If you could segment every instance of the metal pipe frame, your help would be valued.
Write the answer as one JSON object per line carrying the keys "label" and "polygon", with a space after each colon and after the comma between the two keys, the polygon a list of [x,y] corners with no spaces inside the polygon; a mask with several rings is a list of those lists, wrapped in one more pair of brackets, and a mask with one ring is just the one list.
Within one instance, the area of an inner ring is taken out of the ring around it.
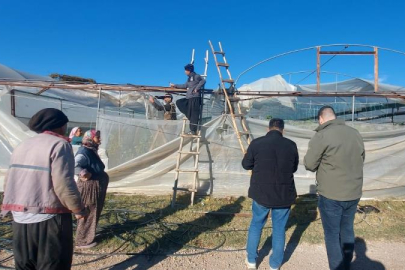
{"label": "metal pipe frame", "polygon": [[378,75],[378,47],[374,46],[372,51],[321,51],[322,46],[318,46],[316,54],[317,58],[317,90],[318,94],[321,91],[320,86],[320,59],[321,55],[335,55],[333,56],[340,55],[374,55],[374,92],[378,92],[378,84],[379,80]]}

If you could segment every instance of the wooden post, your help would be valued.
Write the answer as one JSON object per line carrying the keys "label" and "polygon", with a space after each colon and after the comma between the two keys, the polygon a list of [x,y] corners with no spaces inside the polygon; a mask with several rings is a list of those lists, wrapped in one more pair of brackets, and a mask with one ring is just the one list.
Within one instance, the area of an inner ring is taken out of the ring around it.
{"label": "wooden post", "polygon": [[375,51],[374,58],[374,88],[374,92],[378,92],[379,85],[379,73],[378,68],[379,70],[378,57],[378,47],[374,47],[374,53]]}
{"label": "wooden post", "polygon": [[191,62],[189,63],[194,64],[195,59],[194,61],[195,57],[195,49],[192,49],[192,53]]}
{"label": "wooden post", "polygon": [[14,118],[16,116],[16,112],[15,99],[15,90],[11,90],[10,93],[11,109],[11,114]]}
{"label": "wooden post", "polygon": [[98,102],[97,112],[96,121],[96,130],[98,130],[99,122],[98,124],[99,120],[100,107],[101,99],[101,93],[102,89],[100,85],[99,89]]}
{"label": "wooden post", "polygon": [[210,51],[206,50],[206,55],[204,59],[205,61],[205,65],[204,74],[203,78],[204,77],[205,80],[207,76],[208,63],[209,59],[209,52]]}
{"label": "wooden post", "polygon": [[319,45],[317,48],[317,91],[319,94],[320,90],[320,51],[321,47]]}

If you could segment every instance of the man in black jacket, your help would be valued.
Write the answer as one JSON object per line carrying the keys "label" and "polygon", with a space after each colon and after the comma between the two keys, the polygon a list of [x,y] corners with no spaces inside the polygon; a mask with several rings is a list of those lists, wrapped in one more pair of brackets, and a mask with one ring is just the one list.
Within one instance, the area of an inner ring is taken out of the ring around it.
{"label": "man in black jacket", "polygon": [[171,87],[183,89],[187,89],[186,98],[181,99],[177,100],[176,104],[179,110],[189,119],[190,123],[190,134],[197,134],[199,120],[200,120],[201,97],[200,90],[203,88],[206,81],[202,76],[194,72],[194,65],[189,64],[184,67],[185,73],[188,77],[188,78],[185,84],[170,84]]}
{"label": "man in black jacket", "polygon": [[252,210],[252,220],[250,225],[247,243],[247,258],[246,262],[249,269],[256,269],[257,249],[260,241],[262,230],[267,220],[270,211],[271,209],[272,225],[273,229],[272,238],[272,254],[270,257],[270,269],[279,269],[283,261],[285,240],[285,228],[290,212],[291,205],[294,203],[297,195],[294,180],[294,173],[297,171],[299,160],[298,152],[296,144],[292,141],[283,137],[284,123],[283,119],[272,119],[269,124],[269,131],[266,136],[256,139],[252,141],[242,162],[243,169],[252,170],[252,174],[249,191],[249,197],[253,199]]}

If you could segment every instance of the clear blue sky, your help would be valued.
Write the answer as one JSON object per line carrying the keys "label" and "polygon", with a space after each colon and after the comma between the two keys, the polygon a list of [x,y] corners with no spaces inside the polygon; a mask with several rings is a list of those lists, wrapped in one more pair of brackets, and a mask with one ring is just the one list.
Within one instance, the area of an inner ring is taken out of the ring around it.
{"label": "clear blue sky", "polygon": [[[234,77],[248,67],[265,58],[290,50],[323,44],[340,43],[357,43],[375,45],[405,51],[405,2],[396,0],[338,1],[317,0],[297,1],[280,0],[274,1],[165,1],[159,0],[147,1],[25,1],[2,0],[0,6],[0,63],[17,69],[36,74],[46,75],[54,72],[93,78],[99,82],[156,85],[166,85],[170,82],[180,83],[184,81],[183,66],[189,61],[192,47],[197,51],[196,70],[202,73],[204,52],[208,47],[208,40],[222,41]],[[313,69],[315,65],[315,51],[293,55],[267,63],[244,76],[240,83],[250,82],[259,78],[287,72]],[[325,66],[324,70],[341,72],[372,79],[373,69],[373,60],[371,56],[348,57],[342,56],[336,58]],[[380,52],[380,71],[382,80],[387,83],[405,85],[405,56]],[[216,87],[219,79],[210,53],[210,67],[207,87]],[[305,75],[293,75],[291,83],[299,81]],[[335,80],[334,76],[323,76],[324,81]],[[314,83],[314,75],[303,82]]]}

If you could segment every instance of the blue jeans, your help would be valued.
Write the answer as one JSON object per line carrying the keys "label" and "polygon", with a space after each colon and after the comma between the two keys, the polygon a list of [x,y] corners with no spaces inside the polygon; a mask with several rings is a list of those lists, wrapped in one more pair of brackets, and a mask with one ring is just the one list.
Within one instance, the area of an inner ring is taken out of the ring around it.
{"label": "blue jeans", "polygon": [[270,211],[271,209],[272,226],[272,249],[273,251],[270,257],[270,266],[273,268],[279,268],[283,261],[284,256],[285,236],[285,229],[288,219],[290,212],[290,208],[268,208],[258,204],[257,202],[253,201],[252,208],[252,219],[249,230],[247,242],[247,255],[249,263],[255,263],[258,255],[257,251],[259,244],[263,228],[267,220]]}
{"label": "blue jeans", "polygon": [[330,270],[350,269],[350,264],[353,257],[355,237],[354,232],[354,219],[359,199],[351,201],[337,201],[326,198],[320,195],[318,205],[320,212],[325,238],[325,242]]}

